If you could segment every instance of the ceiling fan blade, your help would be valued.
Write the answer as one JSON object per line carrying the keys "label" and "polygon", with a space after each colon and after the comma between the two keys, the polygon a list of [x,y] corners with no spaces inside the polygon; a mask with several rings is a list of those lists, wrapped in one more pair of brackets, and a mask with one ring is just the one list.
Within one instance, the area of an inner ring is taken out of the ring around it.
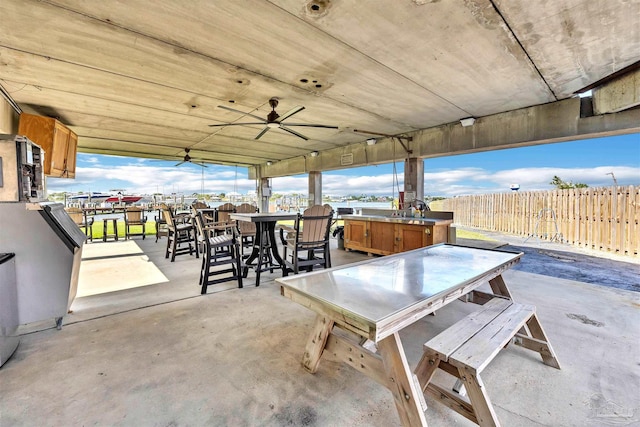
{"label": "ceiling fan blade", "polygon": [[282,125],[279,128],[303,139],[305,140],[309,140],[309,138],[297,132]]}
{"label": "ceiling fan blade", "polygon": [[282,116],[278,117],[278,122],[281,122],[289,117],[290,117],[305,109],[305,107],[303,106],[299,106],[295,107],[286,113]]}
{"label": "ceiling fan blade", "polygon": [[258,116],[251,113],[244,112],[240,110],[235,109],[222,105],[218,105],[218,108],[222,108],[223,109],[241,114],[250,116],[262,121],[262,123],[266,123],[266,120],[263,118]]}
{"label": "ceiling fan blade", "polygon": [[336,126],[328,125],[316,124],[296,123],[286,123],[286,126],[290,127],[293,126],[314,127],[321,128],[335,129],[337,129],[340,127]]}
{"label": "ceiling fan blade", "polygon": [[209,167],[205,164],[200,162],[192,162],[192,163],[202,167],[205,168]]}
{"label": "ceiling fan blade", "polygon": [[176,167],[181,165],[182,164],[186,162],[184,161],[182,161],[173,166],[177,166]]}
{"label": "ceiling fan blade", "polygon": [[270,127],[269,126],[265,126],[265,127],[254,139],[256,140],[260,138],[268,131],[269,131]]}
{"label": "ceiling fan blade", "polygon": [[232,126],[251,125],[263,125],[267,122],[262,121],[264,122],[260,122],[240,123],[235,123],[215,124],[211,124],[207,126],[211,127],[219,127]]}

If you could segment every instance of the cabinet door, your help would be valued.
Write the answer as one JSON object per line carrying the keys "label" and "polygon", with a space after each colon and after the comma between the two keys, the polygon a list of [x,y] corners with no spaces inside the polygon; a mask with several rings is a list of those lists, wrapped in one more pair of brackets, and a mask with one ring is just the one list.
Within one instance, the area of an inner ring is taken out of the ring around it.
{"label": "cabinet door", "polygon": [[44,175],[51,175],[51,165],[50,161],[54,150],[53,138],[56,120],[51,118],[23,113],[20,116],[18,133],[30,139],[42,148],[45,152],[43,165]]}
{"label": "cabinet door", "polygon": [[77,145],[77,136],[74,132],[70,131],[68,140],[68,144],[65,167],[64,177],[69,178],[75,178],[76,163]]}
{"label": "cabinet door", "polygon": [[365,251],[369,248],[368,239],[369,236],[368,231],[368,221],[359,221],[345,220],[345,248]]}
{"label": "cabinet door", "polygon": [[385,255],[396,253],[396,239],[395,224],[391,223],[375,221],[371,221],[369,226],[370,236],[370,246],[373,252]]}
{"label": "cabinet door", "polygon": [[430,245],[432,241],[431,237],[432,235],[432,226],[412,225],[398,225],[397,228],[398,248],[398,252],[402,252],[411,250]]}
{"label": "cabinet door", "polygon": [[50,175],[54,177],[65,177],[66,161],[68,150],[68,143],[70,134],[70,130],[60,123],[56,121],[53,138],[53,147],[51,155],[50,153],[51,165]]}

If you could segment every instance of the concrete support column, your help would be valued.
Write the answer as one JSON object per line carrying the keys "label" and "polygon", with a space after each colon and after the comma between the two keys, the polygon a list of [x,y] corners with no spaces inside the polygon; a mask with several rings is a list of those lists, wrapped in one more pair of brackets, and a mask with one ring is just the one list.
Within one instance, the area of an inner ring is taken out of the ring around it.
{"label": "concrete support column", "polygon": [[322,173],[318,171],[310,171],[308,177],[308,206],[318,205],[322,205]]}
{"label": "concrete support column", "polygon": [[269,213],[269,200],[271,196],[271,188],[269,178],[260,178],[257,180],[258,184],[258,191],[257,189],[258,197],[258,207],[261,213]]}
{"label": "concrete support column", "polygon": [[410,158],[405,160],[404,167],[404,184],[405,200],[407,200],[407,193],[414,193],[415,199],[424,200],[424,161],[420,158]]}

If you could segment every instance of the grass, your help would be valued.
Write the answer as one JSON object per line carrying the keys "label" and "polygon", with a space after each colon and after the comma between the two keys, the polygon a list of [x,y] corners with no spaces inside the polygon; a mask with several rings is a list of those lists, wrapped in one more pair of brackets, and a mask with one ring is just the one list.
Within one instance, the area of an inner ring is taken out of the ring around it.
{"label": "grass", "polygon": [[[91,228],[93,239],[98,239],[98,240],[103,238],[103,225],[104,221],[100,220],[99,221],[95,221]],[[156,232],[156,221],[146,221],[145,235],[150,236],[155,236]],[[125,238],[125,225],[124,221],[117,221],[118,234],[118,238]],[[142,233],[142,226],[132,226],[130,230],[132,234]],[[107,222],[107,234],[112,235],[114,231],[112,221]]]}
{"label": "grass", "polygon": [[[456,231],[457,238],[466,239],[472,239],[490,241],[495,240],[481,233],[458,228]],[[102,239],[103,235],[103,221],[95,221],[92,227],[93,239]],[[156,232],[156,221],[147,221],[145,233],[148,236],[155,236]],[[118,238],[125,238],[125,226],[124,221],[118,221]],[[132,226],[131,231],[133,234],[142,232],[142,226]],[[110,220],[107,225],[107,234],[113,234],[113,228],[112,223]],[[291,221],[280,221],[281,224],[291,226],[295,225],[292,219]],[[343,225],[343,221],[339,220],[334,226],[339,226]]]}
{"label": "grass", "polygon": [[456,236],[457,238],[466,239],[470,239],[490,241],[495,241],[495,239],[488,237],[481,233],[457,228],[456,231]]}

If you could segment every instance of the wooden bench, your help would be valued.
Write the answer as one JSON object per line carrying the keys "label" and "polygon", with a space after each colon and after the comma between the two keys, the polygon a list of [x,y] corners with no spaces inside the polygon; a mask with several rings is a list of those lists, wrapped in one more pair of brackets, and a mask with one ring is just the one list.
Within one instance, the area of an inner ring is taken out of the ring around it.
{"label": "wooden bench", "polygon": [[[478,311],[469,315],[424,344],[424,352],[415,372],[423,392],[436,399],[480,426],[496,426],[500,425],[481,378],[480,373],[514,337],[516,344],[540,353],[545,364],[560,369],[557,359],[536,316],[534,306],[515,303],[511,300],[497,297],[489,301]],[[459,379],[465,387],[469,398],[467,402],[460,394],[448,390],[431,382],[437,368],[441,369]]]}

